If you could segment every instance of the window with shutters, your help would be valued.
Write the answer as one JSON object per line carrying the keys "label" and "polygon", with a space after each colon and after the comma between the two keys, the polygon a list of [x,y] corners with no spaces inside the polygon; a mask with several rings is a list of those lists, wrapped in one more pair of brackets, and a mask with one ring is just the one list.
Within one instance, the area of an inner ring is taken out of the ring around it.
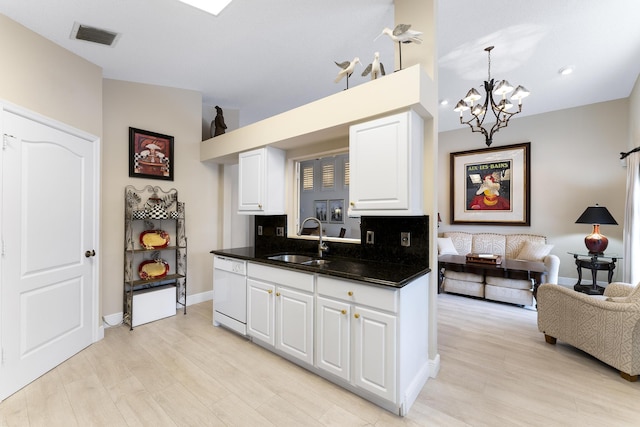
{"label": "window with shutters", "polygon": [[302,191],[314,191],[314,169],[313,164],[302,165]]}
{"label": "window with shutters", "polygon": [[350,165],[348,160],[345,160],[344,165],[344,187],[348,187],[349,186],[350,174]]}
{"label": "window with shutters", "polygon": [[323,157],[313,156],[297,161],[295,168],[295,183],[298,187],[297,214],[292,221],[296,234],[299,230],[300,222],[307,218],[312,217],[318,218],[322,223],[323,232],[326,237],[332,239],[344,239],[345,242],[354,243],[360,243],[360,217],[349,217],[347,209],[349,201],[350,181],[350,172],[349,153],[329,154]]}
{"label": "window with shutters", "polygon": [[332,158],[328,160],[323,160],[322,165],[322,190],[333,190],[335,187],[335,162]]}

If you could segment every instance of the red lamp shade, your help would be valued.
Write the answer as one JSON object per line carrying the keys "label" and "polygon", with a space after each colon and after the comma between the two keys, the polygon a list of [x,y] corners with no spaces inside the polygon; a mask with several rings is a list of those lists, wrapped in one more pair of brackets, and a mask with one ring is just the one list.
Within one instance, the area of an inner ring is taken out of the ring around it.
{"label": "red lamp shade", "polygon": [[590,254],[603,254],[608,245],[608,240],[604,235],[600,234],[599,226],[602,224],[607,224],[616,225],[618,224],[607,209],[606,207],[601,207],[596,204],[595,206],[588,207],[576,221],[576,223],[593,225],[593,233],[585,237],[585,244]]}

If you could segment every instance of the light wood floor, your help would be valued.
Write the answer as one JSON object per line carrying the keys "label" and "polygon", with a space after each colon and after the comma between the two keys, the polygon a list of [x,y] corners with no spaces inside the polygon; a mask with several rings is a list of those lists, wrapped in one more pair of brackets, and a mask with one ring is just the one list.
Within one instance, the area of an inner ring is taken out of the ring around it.
{"label": "light wood floor", "polygon": [[188,313],[137,327],[132,333],[125,327],[109,328],[103,339],[56,368],[0,404],[0,426],[197,426],[220,425],[255,426],[548,426],[640,426],[640,383],[630,383],[620,378],[616,371],[585,354],[560,342],[555,346],[547,345],[536,327],[536,312],[507,305],[444,294],[439,296],[439,345],[442,367],[437,379],[430,379],[407,416],[400,418],[314,375],[223,329],[212,327],[211,301],[189,307]]}

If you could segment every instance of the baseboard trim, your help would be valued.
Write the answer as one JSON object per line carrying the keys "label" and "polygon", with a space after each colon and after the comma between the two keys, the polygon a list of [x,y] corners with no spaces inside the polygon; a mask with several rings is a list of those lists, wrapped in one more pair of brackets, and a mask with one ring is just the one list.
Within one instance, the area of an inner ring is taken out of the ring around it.
{"label": "baseboard trim", "polygon": [[435,357],[434,359],[429,359],[429,376],[432,378],[436,378],[438,373],[439,373],[440,367],[440,356],[438,352]]}
{"label": "baseboard trim", "polygon": [[187,306],[188,306],[192,305],[211,300],[213,299],[213,290],[209,291],[208,291],[192,295],[188,295],[187,298]]}
{"label": "baseboard trim", "polygon": [[[113,313],[114,314],[104,315],[102,318],[103,323],[101,336],[104,337],[104,329],[118,326],[122,323],[123,319],[123,312]],[[187,296],[187,306],[188,306],[208,301],[213,299],[213,290]],[[177,308],[181,308],[181,305],[177,305]]]}

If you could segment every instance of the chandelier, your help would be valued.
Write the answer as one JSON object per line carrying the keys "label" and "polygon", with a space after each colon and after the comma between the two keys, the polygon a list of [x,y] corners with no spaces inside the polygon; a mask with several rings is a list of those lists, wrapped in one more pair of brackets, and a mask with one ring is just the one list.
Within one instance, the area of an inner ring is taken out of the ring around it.
{"label": "chandelier", "polygon": [[[528,96],[530,93],[526,88],[520,85],[514,89],[507,80],[500,80],[494,88],[494,81],[491,77],[491,59],[490,54],[494,46],[490,46],[484,49],[488,55],[488,77],[484,84],[484,88],[486,92],[486,96],[483,105],[475,102],[481,99],[480,93],[474,88],[470,89],[465,98],[459,101],[453,111],[460,112],[460,123],[469,125],[473,132],[481,132],[485,137],[486,146],[490,146],[492,142],[493,134],[503,127],[507,127],[509,121],[511,117],[521,112],[522,106],[522,99]],[[496,122],[488,130],[483,124],[487,116],[487,111],[489,108],[495,117]],[[512,101],[518,101],[518,110],[513,112],[507,111],[513,107]],[[470,110],[471,117],[465,121],[463,111]],[[502,98],[498,103],[494,99],[494,94]],[[513,92],[509,100],[506,96]]]}

